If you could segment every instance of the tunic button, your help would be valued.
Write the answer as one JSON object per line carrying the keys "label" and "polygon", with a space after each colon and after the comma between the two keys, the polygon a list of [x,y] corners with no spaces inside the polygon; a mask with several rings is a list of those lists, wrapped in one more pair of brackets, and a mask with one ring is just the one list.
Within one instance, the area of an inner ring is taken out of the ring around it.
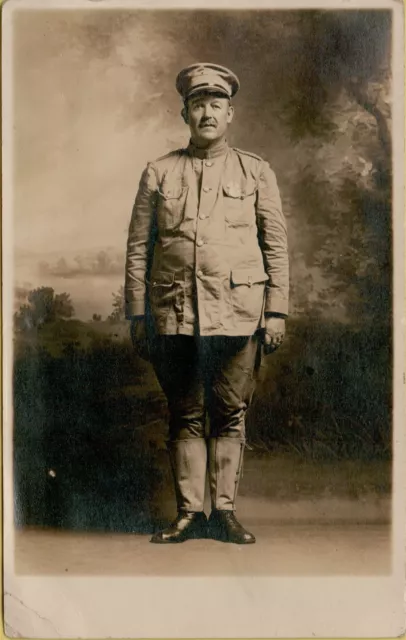
{"label": "tunic button", "polygon": [[201,239],[199,239],[196,244],[197,244],[198,247],[200,247],[204,245],[204,241]]}
{"label": "tunic button", "polygon": [[207,187],[203,187],[203,191],[207,193],[207,192],[211,191],[211,188],[206,186]]}
{"label": "tunic button", "polygon": [[200,213],[199,218],[203,220],[206,219],[207,216],[205,214],[201,214]]}
{"label": "tunic button", "polygon": [[207,167],[211,167],[213,164],[214,163],[210,161],[206,161],[206,163],[205,163]]}
{"label": "tunic button", "polygon": [[203,272],[202,270],[198,270],[197,273],[198,277],[202,277],[203,276]]}

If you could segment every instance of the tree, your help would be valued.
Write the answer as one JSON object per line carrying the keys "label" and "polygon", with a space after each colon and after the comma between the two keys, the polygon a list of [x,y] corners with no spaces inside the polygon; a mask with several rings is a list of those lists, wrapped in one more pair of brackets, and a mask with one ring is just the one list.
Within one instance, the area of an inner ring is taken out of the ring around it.
{"label": "tree", "polygon": [[304,54],[295,66],[295,77],[280,115],[297,150],[299,171],[293,176],[291,193],[292,211],[299,211],[305,228],[312,230],[311,238],[306,232],[296,240],[305,259],[300,272],[315,273],[318,281],[317,295],[312,305],[327,313],[345,308],[347,317],[355,322],[371,320],[385,322],[390,318],[391,300],[391,195],[390,76],[391,14],[387,11],[309,11],[303,13],[298,24],[299,49]]}
{"label": "tree", "polygon": [[100,322],[102,320],[102,316],[101,314],[93,313],[92,317],[92,321],[95,322]]}
{"label": "tree", "polygon": [[113,312],[108,316],[108,320],[112,322],[120,322],[125,320],[125,304],[124,287],[120,285],[119,291],[112,294],[113,298],[113,302],[112,304],[113,308]]}
{"label": "tree", "polygon": [[60,319],[71,318],[74,314],[74,308],[68,293],[55,294],[54,289],[50,287],[39,287],[29,292],[27,298],[28,304],[23,304],[15,315],[15,320],[16,326],[20,331],[29,330],[40,327],[40,326]]}
{"label": "tree", "polygon": [[54,306],[53,311],[54,319],[71,318],[74,314],[74,308],[70,298],[70,294],[64,292],[60,294],[55,295],[54,300]]}

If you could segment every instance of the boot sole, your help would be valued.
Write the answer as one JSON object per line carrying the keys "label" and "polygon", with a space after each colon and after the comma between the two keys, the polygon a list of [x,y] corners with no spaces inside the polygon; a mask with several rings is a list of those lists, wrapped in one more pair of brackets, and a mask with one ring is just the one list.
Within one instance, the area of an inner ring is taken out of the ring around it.
{"label": "boot sole", "polygon": [[247,540],[241,541],[243,540],[236,540],[230,539],[225,535],[222,533],[216,533],[216,531],[210,531],[209,529],[209,536],[208,534],[209,539],[211,539],[224,543],[243,545],[256,543],[256,539]]}
{"label": "boot sole", "polygon": [[227,544],[245,545],[250,544],[255,544],[257,540],[240,541],[223,538],[212,536],[211,535],[210,539]]}
{"label": "boot sole", "polygon": [[207,539],[207,532],[196,532],[190,534],[183,537],[179,537],[174,539],[161,539],[152,537],[150,540],[150,543],[159,544],[176,544],[185,542],[189,540],[198,539]]}

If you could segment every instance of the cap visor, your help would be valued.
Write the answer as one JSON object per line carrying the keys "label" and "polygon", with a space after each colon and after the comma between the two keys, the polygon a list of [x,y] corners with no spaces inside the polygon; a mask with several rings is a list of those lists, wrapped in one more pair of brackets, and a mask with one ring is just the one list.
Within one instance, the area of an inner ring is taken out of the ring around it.
{"label": "cap visor", "polygon": [[231,98],[229,92],[225,89],[218,86],[206,85],[208,86],[200,86],[190,89],[185,97],[187,99],[194,96],[198,94],[207,94],[205,93],[214,94],[218,94],[229,99]]}

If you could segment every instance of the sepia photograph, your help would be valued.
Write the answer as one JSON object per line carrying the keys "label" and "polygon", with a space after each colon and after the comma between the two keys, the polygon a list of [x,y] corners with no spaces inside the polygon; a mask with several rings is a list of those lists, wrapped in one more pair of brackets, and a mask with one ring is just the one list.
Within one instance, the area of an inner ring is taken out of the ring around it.
{"label": "sepia photograph", "polygon": [[3,326],[4,618],[8,637],[74,638],[141,637],[395,637],[404,633],[404,300],[404,80],[403,5],[398,2],[298,2],[175,4],[80,0],[9,0],[3,4]]}

